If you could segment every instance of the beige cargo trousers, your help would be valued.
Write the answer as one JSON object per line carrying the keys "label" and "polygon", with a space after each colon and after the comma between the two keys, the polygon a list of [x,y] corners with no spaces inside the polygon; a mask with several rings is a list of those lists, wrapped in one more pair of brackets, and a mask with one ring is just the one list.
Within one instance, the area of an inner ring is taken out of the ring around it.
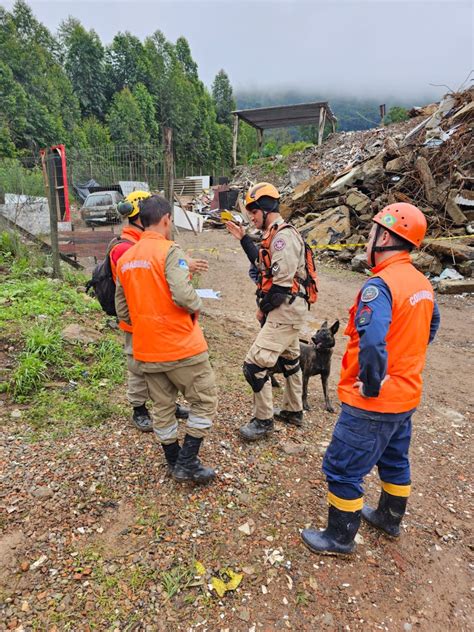
{"label": "beige cargo trousers", "polygon": [[[299,339],[302,324],[279,323],[266,321],[245,358],[245,363],[254,367],[253,406],[253,416],[260,420],[273,419],[273,400],[271,382],[268,375],[268,369],[273,368],[280,357],[284,369],[289,375],[284,374],[285,380],[282,409],[289,411],[302,411],[302,390],[303,386],[302,373],[299,367],[300,346]],[[261,371],[256,370],[261,367]]]}
{"label": "beige cargo trousers", "polygon": [[133,408],[138,407],[146,403],[150,398],[148,388],[145,377],[139,362],[133,359],[132,342],[132,334],[128,332],[124,332],[125,336],[124,341],[124,351],[126,356],[127,372],[127,399]]}

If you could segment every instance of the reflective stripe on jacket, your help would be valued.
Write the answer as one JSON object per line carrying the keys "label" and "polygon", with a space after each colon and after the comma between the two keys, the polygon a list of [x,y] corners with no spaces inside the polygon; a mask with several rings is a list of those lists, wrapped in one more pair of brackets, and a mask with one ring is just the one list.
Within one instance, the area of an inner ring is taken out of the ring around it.
{"label": "reflective stripe on jacket", "polygon": [[366,398],[361,396],[358,389],[354,385],[359,375],[359,336],[355,323],[355,317],[361,296],[360,292],[350,312],[350,319],[344,334],[350,337],[342,362],[341,376],[338,389],[339,398],[344,403],[361,409],[386,413],[397,413],[409,411],[419,404],[422,392],[422,372],[425,362],[426,351],[430,336],[430,328],[434,306],[434,293],[431,284],[412,264],[408,253],[400,253],[391,257],[373,269],[374,276],[382,279],[389,289],[392,297],[392,317],[386,338],[387,364],[386,373],[389,377],[382,387],[378,396]]}
{"label": "reflective stripe on jacket", "polygon": [[173,301],[171,292],[166,278],[165,269],[167,255],[174,242],[167,240],[158,233],[146,231],[142,235],[141,239],[120,258],[117,269],[118,278],[125,294],[133,328],[133,357],[144,362],[169,362],[193,356],[206,351],[208,347],[196,318],[185,309],[177,306]]}

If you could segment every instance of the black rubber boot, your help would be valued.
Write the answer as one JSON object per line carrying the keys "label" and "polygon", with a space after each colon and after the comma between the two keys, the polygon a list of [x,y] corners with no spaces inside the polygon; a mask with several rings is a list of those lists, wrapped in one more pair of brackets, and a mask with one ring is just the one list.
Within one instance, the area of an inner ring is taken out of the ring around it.
{"label": "black rubber boot", "polygon": [[374,527],[382,531],[388,536],[396,538],[400,536],[400,524],[405,513],[407,504],[408,498],[391,495],[382,489],[377,509],[373,509],[365,505],[362,510],[362,518],[368,523]]}
{"label": "black rubber boot", "polygon": [[215,470],[203,466],[198,457],[198,455],[202,439],[186,434],[184,441],[179,453],[176,464],[172,473],[174,479],[180,482],[190,481],[198,483],[206,483],[215,478]]}
{"label": "black rubber boot", "polygon": [[168,466],[171,472],[173,470],[177,462],[180,451],[180,447],[178,441],[173,442],[175,443],[167,444],[161,444],[163,449]]}
{"label": "black rubber boot", "polygon": [[133,415],[132,420],[134,424],[140,431],[145,432],[153,432],[153,424],[148,410],[145,404],[133,408]]}
{"label": "black rubber boot", "polygon": [[256,441],[270,435],[274,429],[274,425],[273,418],[262,420],[255,417],[250,420],[250,422],[244,425],[239,428],[239,433],[242,438],[248,441]]}
{"label": "black rubber boot", "polygon": [[359,528],[361,517],[361,511],[349,512],[342,511],[330,505],[328,513],[328,525],[326,529],[322,531],[318,531],[314,529],[304,529],[301,535],[304,542],[311,551],[322,554],[331,555],[347,555],[353,552],[355,548],[355,544],[354,539]]}
{"label": "black rubber boot", "polygon": [[189,409],[186,408],[177,403],[176,402],[176,406],[175,417],[178,419],[188,419],[189,415]]}
{"label": "black rubber boot", "polygon": [[299,427],[303,426],[303,411],[290,411],[279,409],[274,409],[274,418],[279,421],[292,425]]}

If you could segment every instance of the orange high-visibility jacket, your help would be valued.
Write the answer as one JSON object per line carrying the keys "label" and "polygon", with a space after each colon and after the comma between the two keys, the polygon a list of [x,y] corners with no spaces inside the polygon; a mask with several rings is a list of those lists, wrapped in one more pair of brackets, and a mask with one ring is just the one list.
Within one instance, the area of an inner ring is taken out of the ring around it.
{"label": "orange high-visibility jacket", "polygon": [[359,372],[358,356],[359,352],[359,337],[355,324],[355,318],[360,296],[360,292],[350,312],[350,319],[344,334],[350,337],[342,362],[341,376],[338,389],[339,398],[343,403],[366,410],[387,413],[397,413],[409,411],[419,404],[422,392],[422,375],[430,332],[430,326],[434,308],[434,292],[430,283],[412,264],[408,253],[400,253],[391,257],[373,269],[374,276],[382,279],[390,290],[392,298],[392,319],[386,339],[388,380],[382,386],[378,398],[364,398],[354,386]]}
{"label": "orange high-visibility jacket", "polygon": [[[133,226],[130,225],[123,228],[120,238],[128,241],[116,244],[111,250],[109,254],[111,270],[114,283],[116,283],[117,271],[117,265],[118,261],[123,254],[137,242],[139,241],[143,231]],[[126,332],[132,333],[132,326],[123,321],[119,321],[118,325],[120,329]],[[119,252],[119,257],[115,256],[117,252]]]}
{"label": "orange high-visibility jacket", "polygon": [[171,292],[166,279],[165,272],[166,257],[173,243],[158,233],[145,231],[138,242],[120,258],[117,269],[118,278],[123,288],[127,302],[133,327],[133,355],[135,359],[145,362],[170,362],[194,356],[207,350],[207,344],[196,318],[192,318],[188,311],[178,306],[173,302]]}

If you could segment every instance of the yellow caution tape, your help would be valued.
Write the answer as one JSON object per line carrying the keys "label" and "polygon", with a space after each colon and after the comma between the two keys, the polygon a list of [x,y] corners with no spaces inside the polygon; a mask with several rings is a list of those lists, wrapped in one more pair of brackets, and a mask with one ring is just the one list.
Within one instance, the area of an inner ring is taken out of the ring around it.
{"label": "yellow caution tape", "polygon": [[[314,250],[320,249],[323,250],[341,250],[354,247],[364,247],[367,245],[367,241],[363,243],[356,243],[334,244],[328,244],[318,245],[310,244],[310,247]],[[474,236],[466,235],[461,236],[457,236],[434,238],[427,238],[428,243],[435,241],[444,241],[460,239],[467,239],[469,238],[474,239]]]}
{"label": "yellow caution tape", "polygon": [[[324,244],[320,245],[310,244],[310,247],[314,250],[341,250],[349,248],[353,248],[366,247],[367,243],[363,242],[364,243],[346,243]],[[221,252],[229,252],[236,253],[240,250],[226,247],[227,248],[189,248],[185,250],[190,253],[195,252],[202,252],[209,253],[218,257]],[[427,238],[427,242],[440,241],[446,241],[464,239],[474,239],[474,235],[465,235],[461,236],[457,236],[433,238]]]}

